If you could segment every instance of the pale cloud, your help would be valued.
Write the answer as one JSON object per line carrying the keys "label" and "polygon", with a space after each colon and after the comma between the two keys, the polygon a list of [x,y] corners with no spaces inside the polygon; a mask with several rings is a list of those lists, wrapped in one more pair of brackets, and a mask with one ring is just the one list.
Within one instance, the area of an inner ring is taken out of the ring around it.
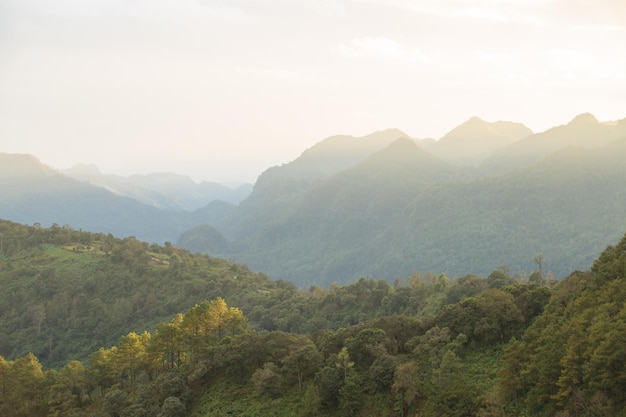
{"label": "pale cloud", "polygon": [[246,22],[254,19],[252,16],[245,12],[241,8],[220,2],[210,1],[184,0],[178,0],[174,2],[170,0],[134,0],[123,7],[134,18],[151,21],[155,23],[164,23],[187,24],[201,21],[240,22]]}
{"label": "pale cloud", "polygon": [[523,23],[535,25],[541,25],[546,24],[546,20],[541,14],[541,9],[558,0],[439,0],[424,0],[417,2],[409,0],[354,0],[354,2],[375,4],[379,6],[399,8],[418,14],[445,19],[465,20],[469,19],[490,21],[498,24],[513,23]]}
{"label": "pale cloud", "polygon": [[411,62],[428,63],[433,60],[416,48],[412,49],[408,49],[392,39],[381,37],[363,37],[353,39],[347,44],[340,44],[335,49],[336,52],[342,55],[350,57],[369,57],[401,60]]}
{"label": "pale cloud", "polygon": [[[252,7],[261,11],[261,14],[270,13],[274,14],[278,11],[286,13],[289,8],[294,8],[309,11],[327,18],[345,17],[347,14],[346,0],[222,0],[222,2],[231,4],[236,2],[244,7]],[[200,0],[207,4],[216,3],[216,0]]]}
{"label": "pale cloud", "polygon": [[611,79],[623,82],[626,78],[626,59],[621,56],[610,56],[602,55],[588,51],[584,51],[572,49],[552,49],[541,52],[545,67],[552,72],[566,74],[569,79],[573,81],[583,78],[599,81],[602,80],[606,82]]}
{"label": "pale cloud", "polygon": [[509,19],[506,14],[501,11],[495,9],[471,7],[459,6],[452,7],[439,3],[416,5],[410,8],[413,12],[425,14],[443,18],[465,19],[469,18],[490,20],[500,23],[507,23]]}
{"label": "pale cloud", "polygon": [[564,49],[554,49],[545,51],[542,54],[544,60],[550,68],[557,70],[583,72],[595,72],[595,68],[598,66],[598,58],[593,55],[589,52],[585,52],[576,50]]}
{"label": "pale cloud", "polygon": [[78,19],[101,20],[124,16],[163,23],[193,20],[213,20],[233,22],[247,20],[251,18],[244,10],[226,2],[194,0],[135,0],[131,1],[115,0],[57,0],[53,1],[45,0],[19,0],[19,7],[12,5],[17,2],[9,0],[7,4],[9,8],[15,8],[39,15],[55,16],[68,19]]}
{"label": "pale cloud", "polygon": [[517,60],[512,56],[508,54],[502,54],[486,52],[481,50],[477,50],[479,51],[475,51],[475,57],[480,61],[496,67],[507,68],[518,64]]}
{"label": "pale cloud", "polygon": [[235,67],[236,73],[268,78],[280,81],[298,82],[311,83],[316,81],[316,78],[308,74],[300,72],[282,69],[270,68]]}

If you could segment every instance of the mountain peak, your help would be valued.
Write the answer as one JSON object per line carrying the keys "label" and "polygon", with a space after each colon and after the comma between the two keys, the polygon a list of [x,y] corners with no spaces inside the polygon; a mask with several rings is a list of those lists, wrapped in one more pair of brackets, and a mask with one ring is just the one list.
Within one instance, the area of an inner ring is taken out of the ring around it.
{"label": "mountain peak", "polygon": [[474,116],[469,119],[449,132],[440,139],[442,143],[446,142],[463,140],[464,141],[475,139],[496,138],[502,141],[513,141],[532,134],[532,131],[524,125],[520,123],[506,121],[488,122],[478,117]]}
{"label": "mountain peak", "polygon": [[96,164],[76,164],[70,168],[62,171],[63,172],[70,175],[101,175],[102,173]]}
{"label": "mountain peak", "polygon": [[414,140],[407,138],[398,138],[385,148],[372,155],[368,160],[364,161],[362,165],[367,166],[369,170],[374,167],[388,167],[404,165],[407,166],[414,166],[418,167],[422,165],[443,167],[447,165],[435,156],[419,147]]}
{"label": "mountain peak", "polygon": [[482,125],[487,124],[489,123],[479,117],[475,116],[472,116],[465,122],[460,125]]}
{"label": "mountain peak", "polygon": [[0,153],[0,176],[3,179],[28,176],[47,175],[53,172],[53,170],[43,164],[35,157],[29,154],[18,154]]}
{"label": "mountain peak", "polygon": [[599,124],[599,121],[590,113],[583,113],[578,115],[572,120],[572,121],[567,124],[569,125],[592,125]]}

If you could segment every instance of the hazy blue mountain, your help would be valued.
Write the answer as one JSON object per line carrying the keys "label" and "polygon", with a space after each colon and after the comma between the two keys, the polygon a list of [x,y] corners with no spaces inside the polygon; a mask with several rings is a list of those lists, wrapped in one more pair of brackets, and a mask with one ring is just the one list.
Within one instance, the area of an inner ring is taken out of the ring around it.
{"label": "hazy blue mountain", "polygon": [[490,123],[476,117],[472,117],[464,123],[453,129],[437,141],[433,142],[425,148],[443,160],[455,165],[464,165],[475,166],[481,163],[495,151],[513,143],[533,133],[530,129],[520,123],[501,121]]}
{"label": "hazy blue mountain", "polygon": [[252,184],[245,184],[232,188],[213,182],[205,182],[197,183],[187,176],[170,173],[155,173],[144,175],[134,175],[126,177],[112,174],[104,174],[94,165],[79,164],[69,169],[60,171],[73,178],[102,187],[118,195],[129,197],[146,204],[164,209],[192,211],[205,206],[213,201],[219,200],[234,204],[238,204],[249,195],[252,190]]}
{"label": "hazy blue mountain", "polygon": [[98,232],[111,233],[121,237],[132,235],[140,239],[151,242],[174,241],[180,233],[196,224],[191,214],[157,209],[130,198],[117,195],[101,187],[88,184],[68,177],[39,162],[35,157],[28,155],[0,153],[0,218],[26,224],[41,223],[44,227],[54,224],[71,226],[72,228]]}

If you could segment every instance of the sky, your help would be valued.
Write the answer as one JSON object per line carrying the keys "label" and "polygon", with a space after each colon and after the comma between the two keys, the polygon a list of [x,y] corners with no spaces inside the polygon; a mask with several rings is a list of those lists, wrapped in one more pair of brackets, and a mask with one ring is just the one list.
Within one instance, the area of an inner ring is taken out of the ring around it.
{"label": "sky", "polygon": [[568,122],[580,113],[590,112],[600,120],[618,120],[626,117],[626,0],[169,0],[0,0],[0,152],[32,154],[52,168],[65,169],[79,163],[95,163],[103,172],[125,175],[167,171],[187,175],[197,181],[252,182],[267,168],[289,162],[322,139],[337,134],[360,136],[395,127],[414,138],[438,138],[474,115],[488,121],[507,120],[521,122],[537,133]]}

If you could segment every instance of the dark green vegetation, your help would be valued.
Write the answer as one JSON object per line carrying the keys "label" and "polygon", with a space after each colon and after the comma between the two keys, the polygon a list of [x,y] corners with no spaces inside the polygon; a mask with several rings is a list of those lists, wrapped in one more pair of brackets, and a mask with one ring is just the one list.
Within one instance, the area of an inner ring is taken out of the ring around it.
{"label": "dark green vegetation", "polygon": [[[45,229],[0,222],[0,260],[3,292],[2,315],[3,342],[19,339],[13,351],[3,351],[0,360],[0,415],[7,416],[289,416],[562,416],[626,416],[626,355],[623,324],[626,313],[626,235],[616,246],[607,248],[588,272],[576,272],[562,281],[548,285],[540,269],[526,279],[509,275],[506,267],[493,270],[486,279],[472,274],[451,281],[444,275],[414,274],[393,284],[362,279],[345,286],[298,291],[294,285],[252,273],[245,267],[176,249],[56,227]],[[90,345],[98,319],[116,312],[125,316],[126,323],[118,323],[114,344]],[[57,339],[55,369],[44,369],[39,361],[53,360],[45,346],[35,355],[22,350],[48,332],[67,335],[67,339]],[[108,307],[115,300],[127,301],[127,310]],[[102,309],[93,308],[98,297]],[[125,273],[124,281],[114,278]]]}
{"label": "dark green vegetation", "polygon": [[[626,120],[610,125],[600,123],[592,115],[581,115],[566,125],[520,139],[528,131],[515,124],[488,123],[472,119],[437,142],[424,144],[405,138],[391,141],[390,137],[401,132],[381,132],[389,145],[357,160],[340,159],[345,163],[340,170],[332,148],[340,155],[358,147],[358,143],[332,138],[309,150],[290,164],[270,169],[260,176],[250,197],[227,213],[222,210],[212,218],[207,210],[207,222],[212,228],[200,227],[183,233],[176,246],[242,262],[273,277],[290,280],[305,288],[313,284],[325,286],[361,277],[392,279],[409,275],[415,269],[456,276],[473,273],[484,276],[499,265],[509,265],[513,272],[532,271],[535,254],[544,253],[547,269],[560,279],[574,270],[586,268],[607,242],[619,239],[626,219]],[[440,158],[451,158],[454,149],[475,161],[481,155],[492,154],[476,167],[454,165]],[[464,152],[469,147],[477,152]],[[312,167],[332,167],[325,170]]]}

